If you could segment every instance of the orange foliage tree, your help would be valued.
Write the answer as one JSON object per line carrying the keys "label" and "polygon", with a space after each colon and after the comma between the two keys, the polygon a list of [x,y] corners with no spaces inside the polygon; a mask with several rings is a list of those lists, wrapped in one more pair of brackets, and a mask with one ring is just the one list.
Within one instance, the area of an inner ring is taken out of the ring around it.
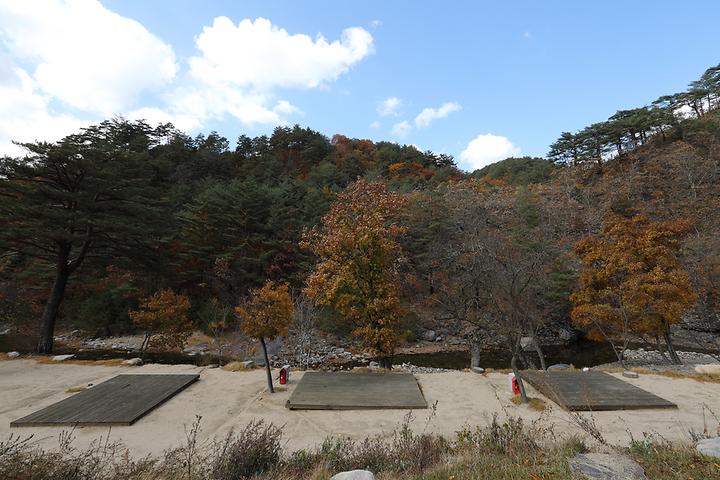
{"label": "orange foliage tree", "polygon": [[677,258],[680,238],[687,233],[690,224],[683,220],[652,222],[644,215],[637,215],[632,218],[614,217],[606,220],[599,235],[586,238],[575,244],[575,251],[582,263],[580,278],[582,287],[570,297],[574,306],[571,315],[574,323],[589,329],[590,337],[611,339],[621,337],[623,342],[621,347],[614,346],[621,362],[629,341],[629,334],[653,335],[660,346],[660,336],[664,338],[672,362],[680,363],[671,341],[670,326],[680,320],[683,313],[692,305],[696,298],[687,273],[682,268]]}
{"label": "orange foliage tree", "polygon": [[241,321],[240,328],[245,335],[259,340],[263,349],[266,367],[268,386],[269,392],[274,393],[271,372],[265,339],[271,340],[287,333],[293,317],[293,302],[289,292],[289,287],[287,283],[276,284],[268,279],[263,287],[252,291],[249,298],[243,305],[236,307],[236,312]]}
{"label": "orange foliage tree", "polygon": [[181,348],[185,343],[193,330],[193,325],[187,316],[191,306],[189,299],[184,295],[179,294],[170,289],[161,289],[151,296],[143,299],[140,303],[140,308],[129,312],[130,317],[135,325],[146,333],[141,348],[141,358],[152,341],[152,345],[161,348]]}
{"label": "orange foliage tree", "polygon": [[323,217],[321,224],[305,234],[304,243],[320,260],[308,278],[305,293],[319,305],[330,306],[354,326],[353,333],[364,340],[366,345],[381,357],[381,363],[388,369],[391,365],[391,357],[399,341],[399,323],[403,313],[400,305],[398,264],[401,257],[401,249],[395,238],[405,231],[405,227],[396,224],[394,218],[406,205],[406,200],[399,194],[389,191],[383,184],[357,180],[338,196],[328,214]]}

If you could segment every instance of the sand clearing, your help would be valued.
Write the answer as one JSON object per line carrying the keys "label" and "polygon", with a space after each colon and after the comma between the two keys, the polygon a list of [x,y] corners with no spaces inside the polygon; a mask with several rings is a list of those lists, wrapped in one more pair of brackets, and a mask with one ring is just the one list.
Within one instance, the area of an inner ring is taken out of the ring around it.
{"label": "sand clearing", "polygon": [[[303,372],[293,372],[288,389],[271,395],[265,393],[265,374],[263,370],[234,372],[184,365],[151,365],[132,367],[37,363],[32,360],[0,360],[0,440],[11,434],[26,436],[31,434],[43,447],[55,447],[61,427],[36,427],[10,428],[10,422],[69,396],[67,389],[101,382],[121,373],[199,373],[201,379],[130,427],[115,427],[109,431],[110,440],[122,440],[134,455],[158,454],[183,442],[185,431],[198,415],[202,416],[202,438],[221,436],[234,427],[241,427],[253,419],[261,419],[284,426],[284,440],[289,450],[317,445],[328,435],[347,435],[357,438],[390,432],[401,423],[406,411],[399,410],[347,411],[289,411],[283,406]],[[622,379],[674,402],[680,407],[676,410],[648,410],[597,412],[593,415],[604,436],[611,442],[626,445],[629,441],[628,430],[637,438],[645,432],[655,432],[670,440],[689,441],[688,430],[702,431],[705,423],[715,432],[718,423],[708,412],[703,419],[703,403],[720,416],[720,384],[642,374],[639,379]],[[517,407],[511,403],[505,375],[497,373],[484,376],[468,372],[416,374],[429,405],[437,401],[437,414],[427,430],[451,436],[465,425],[485,425],[494,413],[519,415],[529,420],[537,419],[541,414],[526,407]],[[106,427],[85,427],[74,429],[75,445],[80,448],[109,433]],[[548,401],[553,408],[547,419],[559,432],[578,433],[566,412]],[[428,410],[414,410],[416,429],[424,429]],[[541,397],[530,388],[531,395]]]}

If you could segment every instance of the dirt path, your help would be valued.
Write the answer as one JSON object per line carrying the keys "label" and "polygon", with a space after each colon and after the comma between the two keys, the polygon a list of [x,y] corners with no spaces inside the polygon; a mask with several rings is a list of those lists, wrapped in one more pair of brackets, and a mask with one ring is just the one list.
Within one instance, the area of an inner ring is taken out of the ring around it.
{"label": "dirt path", "polygon": [[[209,438],[219,436],[259,418],[284,426],[284,441],[290,450],[317,445],[328,435],[349,435],[358,439],[375,434],[388,434],[402,422],[406,411],[289,411],[283,406],[303,372],[294,372],[287,390],[271,395],[264,393],[265,378],[262,369],[235,373],[186,365],[148,365],[141,367],[103,366],[83,364],[45,364],[25,359],[0,361],[0,440],[11,434],[24,436],[31,435],[44,447],[55,447],[62,427],[9,428],[11,421],[69,396],[67,389],[101,382],[120,373],[200,373],[200,380],[130,427],[115,427],[109,432],[110,438],[123,441],[135,455],[156,454],[181,443],[185,437],[185,430],[198,415],[202,416],[202,437]],[[594,417],[603,435],[613,443],[628,444],[628,430],[638,439],[645,432],[656,432],[667,439],[689,441],[688,431],[692,429],[701,432],[706,425],[714,431],[718,424],[707,411],[703,420],[703,404],[720,415],[720,384],[642,374],[639,379],[625,380],[679,404],[678,410],[615,412],[596,412]],[[416,375],[429,404],[437,403],[437,413],[427,429],[450,436],[463,427],[487,424],[494,413],[519,415],[529,420],[537,419],[541,413],[511,404],[504,374],[494,373],[484,376],[464,371]],[[578,433],[567,413],[552,404],[553,408],[544,421],[555,424],[559,433]],[[75,428],[76,446],[84,446],[108,433],[107,427]],[[416,410],[415,429],[423,429],[428,411]]]}

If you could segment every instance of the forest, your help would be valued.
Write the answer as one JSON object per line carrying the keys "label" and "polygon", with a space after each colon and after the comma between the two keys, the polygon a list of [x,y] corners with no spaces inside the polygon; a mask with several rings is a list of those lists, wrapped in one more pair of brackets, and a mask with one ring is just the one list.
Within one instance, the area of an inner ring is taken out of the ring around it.
{"label": "forest", "polygon": [[525,346],[529,337],[544,368],[540,339],[564,328],[576,329],[594,340],[613,339],[621,355],[632,334],[656,345],[677,363],[672,334],[674,325],[716,333],[720,327],[720,65],[709,69],[684,92],[661,97],[650,105],[624,110],[574,133],[563,132],[544,158],[510,158],[471,173],[460,170],[451,156],[393,143],[324,135],[309,128],[280,126],[269,136],[225,138],[214,132],[191,137],[168,124],[154,127],[145,122],[113,118],[52,143],[40,141],[24,144],[26,156],[0,159],[0,323],[37,335],[39,353],[51,353],[56,331],[79,328],[96,337],[138,332],[158,331],[167,340],[190,330],[232,329],[263,316],[262,301],[279,304],[311,302],[316,308],[319,329],[361,340],[365,348],[388,358],[401,343],[413,340],[421,330],[441,326],[468,340],[468,346],[496,343],[513,352],[513,364],[531,365]]}

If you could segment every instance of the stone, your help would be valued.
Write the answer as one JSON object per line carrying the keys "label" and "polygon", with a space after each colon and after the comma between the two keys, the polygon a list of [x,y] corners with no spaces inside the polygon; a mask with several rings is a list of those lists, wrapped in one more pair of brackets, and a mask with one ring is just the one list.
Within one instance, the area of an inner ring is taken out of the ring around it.
{"label": "stone", "polygon": [[716,458],[720,458],[720,437],[710,438],[701,440],[697,443],[696,447],[697,451],[704,455]]}
{"label": "stone", "polygon": [[579,454],[568,460],[570,468],[573,472],[583,475],[588,479],[597,480],[648,480],[642,467],[632,459],[624,455],[618,454],[592,453]]}
{"label": "stone", "polygon": [[481,374],[484,373],[485,370],[483,368],[479,367],[471,367],[471,371],[475,373]]}
{"label": "stone", "polygon": [[214,369],[219,368],[219,364],[215,363],[211,364],[208,364],[206,368],[210,369]]}
{"label": "stone", "polygon": [[558,337],[563,341],[569,341],[573,339],[575,335],[569,330],[565,329],[561,329],[558,333]]}
{"label": "stone", "polygon": [[240,363],[244,369],[250,369],[254,368],[255,364],[253,360],[249,360],[241,362]]}
{"label": "stone", "polygon": [[428,330],[424,332],[423,331],[422,337],[424,340],[432,342],[436,340],[437,334],[434,330]]}
{"label": "stone", "polygon": [[639,378],[639,374],[635,372],[627,370],[624,370],[622,374],[624,377],[629,378],[635,379]]}
{"label": "stone", "polygon": [[695,365],[695,372],[702,374],[716,374],[720,375],[720,364],[706,364],[702,365]]}
{"label": "stone", "polygon": [[8,352],[7,355],[10,358],[16,358],[20,356],[20,353],[16,351],[10,351],[12,352]]}
{"label": "stone", "polygon": [[521,337],[520,342],[521,348],[526,351],[529,350],[534,350],[535,346],[535,342],[533,338],[534,337],[527,336],[523,336],[525,337]]}
{"label": "stone", "polygon": [[369,368],[374,369],[380,368],[380,364],[379,363],[375,361],[371,361],[368,366]]}
{"label": "stone", "polygon": [[61,362],[70,359],[71,359],[75,356],[72,354],[66,354],[62,355],[56,355],[52,357],[52,361],[57,362]]}
{"label": "stone", "polygon": [[330,480],[375,480],[375,477],[372,472],[365,470],[353,470],[339,473],[333,476]]}
{"label": "stone", "polygon": [[559,364],[554,364],[547,367],[547,371],[569,369],[570,365],[563,363],[557,363]]}
{"label": "stone", "polygon": [[440,342],[444,339],[443,338],[442,336],[438,336],[435,338],[435,342]]}
{"label": "stone", "polygon": [[143,365],[143,361],[141,358],[137,357],[135,358],[128,359],[123,361],[122,364],[132,366],[138,366]]}

